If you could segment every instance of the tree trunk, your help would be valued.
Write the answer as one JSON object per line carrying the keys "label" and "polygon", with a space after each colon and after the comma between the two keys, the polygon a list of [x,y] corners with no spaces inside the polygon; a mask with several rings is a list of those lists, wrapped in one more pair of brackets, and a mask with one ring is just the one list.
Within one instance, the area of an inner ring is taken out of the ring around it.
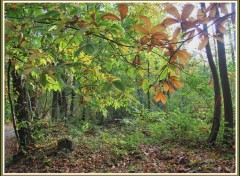
{"label": "tree trunk", "polygon": [[56,91],[53,92],[52,108],[52,119],[54,119],[56,121],[58,118],[58,103],[59,93]]}
{"label": "tree trunk", "polygon": [[28,115],[28,111],[27,107],[28,107],[26,90],[25,85],[25,81],[23,75],[18,75],[18,74],[14,68],[12,72],[11,72],[13,80],[13,89],[17,96],[17,98],[15,101],[15,115],[17,120],[17,124],[21,126],[20,129],[16,130],[18,131],[20,148],[20,153],[23,152],[28,144],[32,143],[33,141],[31,135],[30,124]]}
{"label": "tree trunk", "polygon": [[[221,97],[220,86],[219,81],[218,74],[214,61],[210,46],[210,44],[208,43],[205,48],[210,68],[212,73],[214,84],[214,110],[212,126],[211,132],[207,141],[210,145],[213,145],[215,142],[216,141],[220,126],[221,112]],[[207,26],[205,23],[203,26],[203,28],[207,33],[208,31]],[[205,3],[200,3],[201,5],[201,9],[205,9]]]}
{"label": "tree trunk", "polygon": [[[71,116],[74,116],[75,106],[74,101],[75,93],[73,88],[71,94],[71,99],[70,112]],[[75,84],[75,80],[73,77],[73,87]]]}
{"label": "tree trunk", "polygon": [[[224,143],[229,144],[231,144],[233,141],[233,136],[232,132],[233,126],[233,113],[232,100],[231,95],[229,82],[228,75],[226,59],[225,46],[225,44],[219,41],[217,41],[217,45],[219,61],[219,67],[221,82],[222,89],[223,93],[224,111],[224,121],[225,119],[224,128]],[[219,37],[222,37],[220,38],[224,39],[224,37],[222,33],[218,30],[218,26],[219,25],[215,24],[216,32],[220,34]],[[217,8],[217,15],[219,18],[219,12]]]}

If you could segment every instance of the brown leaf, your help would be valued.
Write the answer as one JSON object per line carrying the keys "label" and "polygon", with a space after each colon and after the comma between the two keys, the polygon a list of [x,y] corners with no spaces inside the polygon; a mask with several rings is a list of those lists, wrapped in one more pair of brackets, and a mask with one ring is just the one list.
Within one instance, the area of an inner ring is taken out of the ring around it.
{"label": "brown leaf", "polygon": [[173,34],[173,38],[177,38],[180,33],[180,28],[176,28]]}
{"label": "brown leaf", "polygon": [[171,79],[171,81],[175,88],[179,88],[183,87],[183,83],[182,83],[179,81],[175,79]]}
{"label": "brown leaf", "polygon": [[154,96],[155,102],[159,102],[161,99],[161,93],[163,92],[158,92],[160,93],[156,94],[155,98]]}
{"label": "brown leaf", "polygon": [[115,14],[109,13],[107,13],[101,16],[103,17],[100,18],[110,20],[115,20],[120,21],[119,16],[118,18]]}
{"label": "brown leaf", "polygon": [[151,22],[149,18],[145,16],[142,15],[140,18],[140,19],[143,23],[145,27],[149,34],[151,31]]}
{"label": "brown leaf", "polygon": [[213,37],[219,41],[223,43],[224,43],[224,39],[218,36],[219,35],[214,35]]}
{"label": "brown leaf", "polygon": [[180,22],[176,19],[172,18],[168,18],[164,19],[162,23],[165,25],[170,25]]}
{"label": "brown leaf", "polygon": [[190,55],[187,51],[183,50],[179,50],[178,53],[178,54],[182,54],[185,58],[187,58],[191,57],[191,53]]}
{"label": "brown leaf", "polygon": [[161,97],[161,102],[164,104],[166,104],[167,101],[165,96],[162,92],[160,96],[161,96],[160,99]]}
{"label": "brown leaf", "polygon": [[119,4],[118,9],[120,13],[121,20],[124,20],[128,12],[128,6],[127,6],[124,4]]}
{"label": "brown leaf", "polygon": [[165,8],[166,12],[167,12],[173,16],[178,19],[180,19],[180,15],[177,9],[174,5],[168,3]]}
{"label": "brown leaf", "polygon": [[186,18],[188,18],[192,12],[194,8],[195,7],[191,4],[188,4],[184,5],[182,12],[181,18],[182,20],[186,20]]}
{"label": "brown leaf", "polygon": [[175,91],[175,89],[173,87],[172,83],[170,81],[169,86],[169,92],[171,93]]}
{"label": "brown leaf", "polygon": [[208,44],[209,40],[209,37],[205,37],[202,41],[201,39],[200,45],[199,43],[198,50],[204,49],[203,48]]}
{"label": "brown leaf", "polygon": [[167,83],[165,81],[163,85],[163,89],[166,93],[169,89],[169,87]]}
{"label": "brown leaf", "polygon": [[195,29],[192,30],[188,32],[187,43],[190,43],[192,41],[195,34]]}
{"label": "brown leaf", "polygon": [[133,27],[134,29],[147,35],[149,34],[147,30],[141,26],[139,25],[133,25]]}
{"label": "brown leaf", "polygon": [[197,12],[197,19],[200,20],[201,20],[206,17],[206,16],[205,12],[201,9],[200,8]]}
{"label": "brown leaf", "polygon": [[160,85],[159,83],[158,85],[156,85],[154,89],[155,91],[155,92],[159,89]]}
{"label": "brown leaf", "polygon": [[218,4],[214,3],[210,5],[210,9],[209,16],[211,17],[215,17],[216,15],[217,9],[217,5]]}
{"label": "brown leaf", "polygon": [[224,26],[220,25],[219,24],[218,29],[222,34],[224,34],[228,31],[227,30]]}
{"label": "brown leaf", "polygon": [[149,42],[150,40],[147,36],[143,36],[145,37],[142,37],[140,41],[141,41],[141,44],[145,44]]}
{"label": "brown leaf", "polygon": [[152,35],[152,38],[154,38],[158,40],[163,40],[168,41],[168,35],[164,33],[156,33]]}
{"label": "brown leaf", "polygon": [[222,12],[225,16],[226,14],[227,16],[228,12],[226,5],[228,4],[224,3],[220,3],[221,14]]}
{"label": "brown leaf", "polygon": [[182,24],[182,30],[185,31],[187,30],[195,27],[195,22],[187,21],[183,21]]}
{"label": "brown leaf", "polygon": [[166,28],[166,26],[164,24],[160,23],[161,24],[157,24],[156,27],[155,25],[151,31],[151,34],[159,33],[163,33]]}

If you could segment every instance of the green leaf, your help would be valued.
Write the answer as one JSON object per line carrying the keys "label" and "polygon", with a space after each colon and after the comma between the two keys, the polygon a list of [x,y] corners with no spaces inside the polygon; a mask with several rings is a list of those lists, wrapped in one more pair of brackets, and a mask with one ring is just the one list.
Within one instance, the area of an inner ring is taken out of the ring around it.
{"label": "green leaf", "polygon": [[107,82],[106,82],[102,84],[99,88],[101,92],[106,92],[110,91],[111,87],[112,89],[112,84],[111,84]]}
{"label": "green leaf", "polygon": [[40,82],[43,87],[45,87],[47,83],[46,74],[42,74],[40,77]]}
{"label": "green leaf", "polygon": [[149,87],[149,83],[147,79],[143,79],[142,84],[142,88],[145,92]]}
{"label": "green leaf", "polygon": [[95,49],[93,45],[92,44],[88,44],[84,47],[86,47],[86,54],[91,55],[94,53]]}
{"label": "green leaf", "polygon": [[160,80],[162,80],[166,78],[168,71],[168,67],[165,68],[165,66],[161,67],[164,69],[161,74],[160,76]]}
{"label": "green leaf", "polygon": [[83,46],[81,47],[77,50],[75,51],[74,56],[74,57],[78,57],[78,56],[82,51],[83,50]]}
{"label": "green leaf", "polygon": [[118,89],[122,91],[126,90],[125,89],[125,87],[121,81],[117,80],[113,82],[113,85]]}

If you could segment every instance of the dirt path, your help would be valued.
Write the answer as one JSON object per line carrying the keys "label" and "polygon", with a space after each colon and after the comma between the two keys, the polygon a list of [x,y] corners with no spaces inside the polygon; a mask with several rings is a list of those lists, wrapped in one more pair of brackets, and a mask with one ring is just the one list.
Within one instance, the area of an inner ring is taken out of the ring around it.
{"label": "dirt path", "polygon": [[16,154],[17,150],[17,143],[13,127],[13,124],[12,123],[5,125],[5,129],[4,127],[5,133],[5,157],[7,158],[12,156]]}

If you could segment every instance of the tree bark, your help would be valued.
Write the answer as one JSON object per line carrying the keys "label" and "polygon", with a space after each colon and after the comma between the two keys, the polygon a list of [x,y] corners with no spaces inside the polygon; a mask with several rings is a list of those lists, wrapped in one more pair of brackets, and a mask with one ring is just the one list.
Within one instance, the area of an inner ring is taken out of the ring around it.
{"label": "tree bark", "polygon": [[16,71],[14,68],[11,73],[13,80],[13,88],[17,96],[17,98],[15,101],[15,115],[17,120],[17,124],[22,126],[18,130],[20,148],[19,152],[21,153],[26,148],[27,144],[29,144],[33,142],[31,135],[30,124],[28,114],[29,116],[28,111],[27,107],[28,107],[27,101],[27,97],[25,85],[25,81],[23,75],[19,75]]}
{"label": "tree bark", "polygon": [[[217,45],[219,61],[219,67],[221,82],[222,90],[223,94],[224,110],[224,121],[225,119],[224,128],[224,142],[225,144],[229,144],[233,143],[233,136],[232,132],[233,126],[233,111],[231,94],[230,90],[230,86],[228,76],[227,64],[226,61],[225,44],[219,41],[217,41]],[[221,34],[218,36],[221,37],[224,41],[224,36],[218,29],[218,24],[215,24],[216,33],[217,33]],[[217,8],[217,17],[219,17],[219,12]]]}
{"label": "tree bark", "polygon": [[58,103],[59,93],[56,91],[53,92],[52,108],[52,119],[57,120],[58,118]]}
{"label": "tree bark", "polygon": [[[212,128],[209,137],[207,141],[210,145],[213,145],[215,142],[216,141],[220,126],[221,112],[221,96],[219,80],[218,75],[217,69],[215,64],[209,42],[205,47],[206,51],[207,57],[209,63],[210,69],[212,73],[214,84],[214,112],[213,117]],[[208,31],[207,26],[205,23],[203,26],[203,28],[207,33]],[[205,9],[205,3],[200,3],[201,5],[201,9]]]}

